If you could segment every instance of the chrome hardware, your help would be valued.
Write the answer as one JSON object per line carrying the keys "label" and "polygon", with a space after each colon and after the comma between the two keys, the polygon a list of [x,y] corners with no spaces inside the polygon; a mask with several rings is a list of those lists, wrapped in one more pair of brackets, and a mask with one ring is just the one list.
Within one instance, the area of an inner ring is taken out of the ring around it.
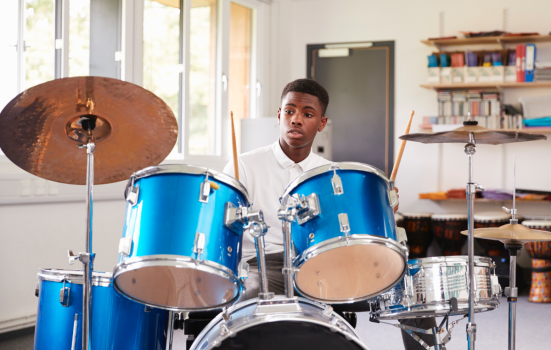
{"label": "chrome hardware", "polygon": [[271,296],[267,299],[258,299],[256,308],[253,313],[254,316],[261,315],[274,315],[280,313],[288,314],[289,313],[304,313],[296,297],[290,298],[273,298],[273,293],[267,293]]}
{"label": "chrome hardware", "polygon": [[243,280],[248,278],[249,269],[249,265],[248,264],[245,260],[241,260],[241,261],[238,266],[238,278],[240,278],[243,282]]}
{"label": "chrome hardware", "polygon": [[498,298],[501,298],[502,293],[502,289],[500,283],[499,285],[498,276],[496,275],[491,275],[490,278],[491,286],[492,290],[492,294]]}
{"label": "chrome hardware", "polygon": [[476,183],[470,183],[466,185],[466,192],[467,194],[476,193],[477,191],[482,192],[486,191],[485,190],[483,186]]}
{"label": "chrome hardware", "polygon": [[392,208],[396,207],[399,203],[399,201],[397,193],[393,188],[392,190],[388,192],[388,196],[390,205]]}
{"label": "chrome hardware", "polygon": [[241,235],[246,228],[246,225],[250,222],[264,222],[263,214],[261,210],[257,211],[253,211],[248,207],[241,206],[237,208],[232,202],[227,202],[225,206],[224,223],[225,226],[237,234]]}
{"label": "chrome hardware", "polygon": [[68,251],[69,265],[73,265],[75,261],[79,261],[83,263],[83,264],[92,263],[95,257],[95,253],[83,253],[81,252],[76,255],[70,250]]}
{"label": "chrome hardware", "polygon": [[414,295],[414,288],[413,277],[409,275],[408,275],[404,276],[405,291],[405,295],[408,299],[413,297]]}
{"label": "chrome hardware", "polygon": [[243,231],[248,233],[254,237],[257,238],[263,236],[264,236],[268,229],[268,227],[263,221],[257,222],[259,221],[252,221],[250,222],[244,226]]}
{"label": "chrome hardware", "polygon": [[295,207],[296,203],[294,203],[294,198],[290,197],[286,197],[288,198],[284,201],[286,202],[290,201],[287,199],[292,199],[291,203],[282,205],[278,211],[278,218],[283,221],[289,222],[293,222],[295,221],[296,213],[296,209]]}
{"label": "chrome hardware", "polygon": [[327,316],[331,316],[333,311],[333,308],[328,304],[326,304],[324,309],[323,314]]}
{"label": "chrome hardware", "polygon": [[200,260],[200,255],[202,254],[205,244],[205,234],[198,232],[197,231],[195,238],[193,252],[197,254],[197,260]]}
{"label": "chrome hardware", "polygon": [[333,189],[335,195],[340,195],[344,193],[343,186],[341,178],[337,175],[336,170],[336,169],[340,169],[339,168],[337,164],[333,164],[329,170],[333,170],[334,174],[331,180],[333,188]]}
{"label": "chrome hardware", "polygon": [[406,230],[404,228],[400,227],[396,227],[397,241],[401,243],[403,242],[407,242],[408,239],[407,238]]}
{"label": "chrome hardware", "polygon": [[135,178],[134,174],[133,174],[130,179],[125,192],[125,198],[130,204],[132,206],[136,205],[138,201],[139,193],[139,184],[138,186],[134,186]]}
{"label": "chrome hardware", "polygon": [[199,201],[203,203],[208,203],[210,193],[211,189],[209,178],[209,174],[207,170],[205,180],[201,183],[200,190]]}
{"label": "chrome hardware", "polygon": [[78,313],[75,314],[73,330],[72,341],[71,350],[75,350],[76,340],[78,328]]}
{"label": "chrome hardware", "polygon": [[35,286],[35,296],[38,297],[39,297],[40,289],[40,285],[38,281]]}
{"label": "chrome hardware", "polygon": [[296,213],[297,219],[298,224],[301,225],[321,214],[321,208],[319,198],[316,193],[312,193],[306,197],[303,194],[300,198],[298,194],[293,195],[297,203],[297,209]]}
{"label": "chrome hardware", "polygon": [[59,300],[62,306],[64,307],[68,307],[69,305],[70,289],[69,287],[65,287],[66,279],[66,277],[64,277],[63,282],[63,286],[60,291]]}
{"label": "chrome hardware", "polygon": [[314,233],[310,233],[309,235],[309,239],[313,240],[315,236],[315,234]]}
{"label": "chrome hardware", "polygon": [[119,253],[124,255],[129,256],[131,252],[132,243],[133,241],[133,237],[131,236],[127,236],[122,238],[121,238],[119,242]]}
{"label": "chrome hardware", "polygon": [[513,298],[517,298],[518,296],[518,288],[516,287],[513,288],[509,287],[505,287],[503,293],[506,297]]}
{"label": "chrome hardware", "polygon": [[342,214],[338,214],[339,224],[340,222],[340,228],[341,232],[345,233],[345,234],[347,237],[350,231],[350,227],[347,213],[340,213]]}
{"label": "chrome hardware", "polygon": [[147,313],[151,312],[152,308],[150,306],[144,305],[144,312]]}

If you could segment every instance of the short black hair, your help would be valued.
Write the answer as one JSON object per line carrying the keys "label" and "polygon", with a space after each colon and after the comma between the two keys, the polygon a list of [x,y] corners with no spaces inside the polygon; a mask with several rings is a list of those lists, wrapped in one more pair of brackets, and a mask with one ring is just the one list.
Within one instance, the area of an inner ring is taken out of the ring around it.
{"label": "short black hair", "polygon": [[296,92],[309,94],[317,97],[322,108],[322,116],[324,116],[329,102],[329,96],[326,90],[322,85],[315,81],[310,79],[297,79],[287,84],[284,88],[281,96],[281,100],[290,92]]}

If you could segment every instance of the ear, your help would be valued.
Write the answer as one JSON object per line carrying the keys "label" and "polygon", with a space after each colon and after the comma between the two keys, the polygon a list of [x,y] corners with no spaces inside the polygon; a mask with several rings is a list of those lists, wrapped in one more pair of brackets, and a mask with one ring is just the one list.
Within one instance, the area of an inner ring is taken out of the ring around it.
{"label": "ear", "polygon": [[328,117],[327,116],[323,116],[321,119],[318,129],[318,132],[321,132],[325,127],[327,123],[328,119]]}
{"label": "ear", "polygon": [[280,125],[280,118],[281,108],[282,107],[278,108],[278,117],[277,115],[278,121],[278,125]]}

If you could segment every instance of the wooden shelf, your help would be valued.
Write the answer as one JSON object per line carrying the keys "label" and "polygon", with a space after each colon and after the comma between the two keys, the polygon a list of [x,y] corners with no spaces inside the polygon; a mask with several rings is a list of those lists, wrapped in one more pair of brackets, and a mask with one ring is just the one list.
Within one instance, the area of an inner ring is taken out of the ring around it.
{"label": "wooden shelf", "polygon": [[466,38],[436,40],[426,40],[420,41],[426,45],[435,47],[448,46],[475,45],[500,44],[503,45],[507,44],[528,43],[547,42],[551,42],[551,35],[533,35],[529,36],[498,36],[488,37]]}
{"label": "wooden shelf", "polygon": [[[512,201],[512,199],[500,200],[495,200],[483,198],[477,198],[473,201],[478,202],[495,203]],[[424,200],[438,201],[449,202],[466,202],[466,199],[452,198],[449,198],[445,199],[421,199]],[[524,199],[518,198],[517,197],[516,202],[522,202],[539,203],[537,202],[546,203],[550,203],[551,205],[551,201],[546,200]]]}
{"label": "wooden shelf", "polygon": [[[499,129],[495,131],[519,131],[524,133],[535,134],[544,134],[551,133],[551,127],[536,127],[538,128],[533,128],[513,129]],[[426,131],[431,133],[432,131],[432,127],[428,128],[420,125],[419,128],[421,130]]]}
{"label": "wooden shelf", "polygon": [[492,89],[515,88],[551,88],[551,82],[534,82],[530,83],[516,82],[490,82],[488,83],[467,83],[445,84],[421,84],[420,86],[427,89],[442,90],[469,89]]}

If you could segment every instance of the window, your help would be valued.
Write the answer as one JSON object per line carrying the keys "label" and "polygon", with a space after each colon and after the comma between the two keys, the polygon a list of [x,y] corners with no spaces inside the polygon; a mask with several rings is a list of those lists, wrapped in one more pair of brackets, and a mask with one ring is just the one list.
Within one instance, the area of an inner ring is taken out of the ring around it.
{"label": "window", "polygon": [[70,0],[69,7],[70,11],[69,28],[69,69],[68,76],[72,77],[89,75],[90,67],[90,0]]}
{"label": "window", "polygon": [[54,0],[26,0],[25,5],[25,29],[24,33],[25,57],[24,63],[25,81],[22,91],[36,85],[52,80],[54,77],[54,70],[55,58],[54,51],[55,31]]}

